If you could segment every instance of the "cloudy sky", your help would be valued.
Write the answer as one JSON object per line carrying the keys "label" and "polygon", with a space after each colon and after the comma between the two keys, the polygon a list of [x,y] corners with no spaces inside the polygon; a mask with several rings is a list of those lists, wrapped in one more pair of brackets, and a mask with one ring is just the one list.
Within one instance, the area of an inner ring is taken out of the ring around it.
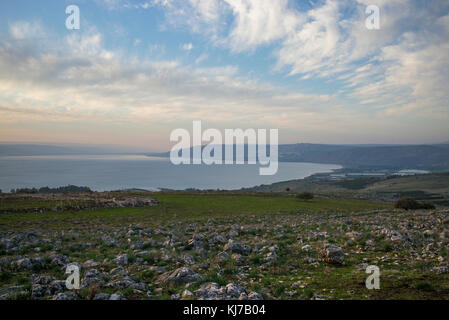
{"label": "cloudy sky", "polygon": [[[449,140],[449,2],[444,0],[308,0],[72,0],[46,1],[2,0],[0,4],[0,141],[93,143],[136,146],[152,150],[165,150],[170,144],[170,132],[177,128],[191,128],[193,120],[202,120],[205,128],[278,128],[280,143],[431,143]],[[365,25],[367,5],[377,5],[380,9],[380,30],[368,30]],[[65,8],[72,4],[80,8],[80,30],[67,30]]]}

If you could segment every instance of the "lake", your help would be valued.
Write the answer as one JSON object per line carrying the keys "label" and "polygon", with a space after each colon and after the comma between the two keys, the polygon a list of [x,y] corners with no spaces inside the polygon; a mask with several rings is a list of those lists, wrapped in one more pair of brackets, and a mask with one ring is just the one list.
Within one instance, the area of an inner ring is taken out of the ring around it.
{"label": "lake", "polygon": [[4,192],[8,192],[14,188],[23,188],[56,187],[69,185],[86,186],[96,191],[103,191],[136,188],[156,191],[160,188],[166,188],[180,190],[189,188],[204,189],[223,189],[232,190],[264,184],[269,184],[286,180],[301,179],[316,173],[326,173],[342,167],[337,165],[306,163],[279,163],[279,168],[277,174],[270,176],[259,176],[259,165],[188,165],[174,166],[167,158],[158,158],[136,155],[80,155],[78,156],[32,156],[0,157],[0,189]]}

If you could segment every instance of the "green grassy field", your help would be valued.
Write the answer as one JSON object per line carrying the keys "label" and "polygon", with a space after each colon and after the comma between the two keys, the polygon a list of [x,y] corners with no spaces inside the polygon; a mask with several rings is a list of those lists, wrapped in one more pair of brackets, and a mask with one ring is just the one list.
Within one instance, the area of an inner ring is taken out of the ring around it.
{"label": "green grassy field", "polygon": [[34,208],[42,208],[44,213],[23,213],[17,212],[0,214],[0,226],[10,226],[16,222],[26,222],[50,220],[58,219],[59,222],[66,219],[121,218],[160,219],[164,220],[176,218],[181,219],[204,219],[217,217],[275,214],[291,214],[299,211],[310,212],[350,212],[379,209],[392,209],[392,204],[359,200],[342,200],[326,199],[300,200],[293,197],[282,196],[228,194],[218,195],[202,194],[158,193],[150,195],[161,202],[159,206],[138,208],[121,208],[86,210],[70,212],[49,212],[44,210],[55,207],[60,202],[49,200],[29,200],[17,199],[0,202],[0,209],[6,211],[10,209],[16,210]]}

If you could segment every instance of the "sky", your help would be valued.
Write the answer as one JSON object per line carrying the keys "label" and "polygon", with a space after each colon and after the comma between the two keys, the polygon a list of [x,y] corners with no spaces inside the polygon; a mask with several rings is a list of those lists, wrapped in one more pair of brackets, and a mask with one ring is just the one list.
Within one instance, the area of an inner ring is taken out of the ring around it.
{"label": "sky", "polygon": [[[154,151],[165,151],[170,145],[171,130],[182,128],[192,131],[192,120],[201,120],[204,128],[279,129],[279,142],[284,143],[374,144],[429,143],[449,141],[449,1],[413,0],[242,0],[40,0],[1,0],[0,5],[0,142],[78,143],[126,145]],[[66,29],[66,8],[76,4],[80,11],[80,30]],[[380,8],[380,29],[369,30],[364,22],[371,15],[364,12],[370,4]]]}

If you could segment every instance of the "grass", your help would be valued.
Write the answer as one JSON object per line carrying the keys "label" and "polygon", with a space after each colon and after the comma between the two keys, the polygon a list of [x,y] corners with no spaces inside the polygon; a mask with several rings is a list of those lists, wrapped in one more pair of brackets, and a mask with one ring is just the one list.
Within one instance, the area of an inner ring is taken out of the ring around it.
{"label": "grass", "polygon": [[[140,240],[138,236],[124,236],[129,225],[138,225],[152,229],[178,230],[185,244],[194,232],[205,233],[216,232],[223,235],[229,231],[226,227],[235,224],[244,226],[235,239],[261,249],[246,257],[242,267],[232,257],[221,261],[216,256],[223,248],[222,244],[210,248],[206,242],[207,258],[201,258],[199,254],[186,248],[182,253],[190,253],[198,263],[206,259],[209,266],[200,272],[206,277],[188,289],[192,291],[205,282],[216,282],[222,285],[232,282],[244,285],[247,289],[256,291],[267,297],[288,299],[311,298],[316,294],[337,299],[404,299],[449,297],[449,276],[430,272],[426,261],[421,261],[422,265],[408,258],[409,252],[397,248],[383,237],[372,233],[375,225],[398,229],[398,222],[428,218],[426,213],[402,212],[392,211],[392,204],[348,199],[329,199],[317,198],[305,202],[292,196],[272,194],[256,195],[247,194],[188,193],[156,193],[150,195],[162,202],[156,207],[85,210],[74,212],[10,213],[0,214],[0,232],[36,229],[64,231],[64,235],[58,238],[61,242],[58,253],[62,253],[77,261],[112,259],[117,255],[127,253],[130,263],[138,259],[129,244]],[[326,243],[335,243],[349,253],[342,267],[322,263],[317,267],[305,261],[306,257],[317,258],[319,249]],[[367,274],[358,266],[365,261],[379,266],[381,270],[381,290],[367,290],[364,282]],[[179,266],[170,261],[160,260],[164,252],[147,244],[140,249],[151,251],[144,259],[149,265],[164,267],[169,271]],[[0,288],[16,284],[27,284],[32,272],[20,273],[13,270],[4,270],[0,275]],[[154,294],[158,272],[135,266],[131,275],[136,279],[146,282]],[[275,244],[279,249],[275,251],[278,258],[268,266],[261,268],[269,248]],[[351,230],[363,232],[361,238],[351,242],[345,234],[349,229],[345,222],[351,218]],[[117,238],[119,245],[104,245],[99,229]],[[164,288],[159,299],[169,299],[172,293],[181,293],[184,287]],[[59,267],[44,270],[62,280],[66,276]],[[368,240],[375,242],[375,249],[364,249],[363,254],[358,253],[357,245],[364,246]],[[48,255],[50,248],[47,244],[39,244],[39,255]],[[152,240],[163,242],[166,238],[153,230]],[[317,235],[309,237],[309,232],[317,233],[325,230],[330,236],[326,238]],[[80,292],[83,297],[88,298],[94,294],[93,288]],[[305,244],[311,244],[314,249],[309,254],[300,249]],[[27,208],[26,199],[15,203],[15,208]],[[391,264],[390,260],[381,260],[385,256],[390,259],[395,258],[403,263],[397,265]],[[132,299],[135,293],[129,290],[123,290],[122,294]],[[26,249],[33,256],[35,247],[31,244]],[[291,287],[297,281],[304,283],[303,287]],[[209,222],[220,231],[209,230]],[[443,247],[440,254],[447,256],[447,250]],[[193,222],[195,227],[187,232]],[[372,213],[376,210],[385,210],[378,213]],[[298,242],[299,235],[304,242]],[[113,235],[118,231],[121,236]]]}
{"label": "grass", "polygon": [[[0,227],[21,222],[45,221],[51,224],[58,224],[65,220],[95,218],[119,219],[128,217],[172,219],[173,218],[201,218],[273,214],[292,213],[300,211],[319,211],[344,212],[393,208],[390,204],[384,203],[356,200],[315,199],[307,201],[303,201],[290,197],[284,197],[275,195],[269,196],[241,195],[234,194],[225,195],[161,193],[151,195],[161,201],[161,205],[153,207],[86,210],[75,212],[15,213],[6,213],[0,214]],[[17,210],[29,208],[28,200],[15,201],[14,208]],[[3,203],[0,203],[0,209],[3,209]]]}
{"label": "grass", "polygon": [[360,178],[356,179],[352,179],[335,182],[334,181],[334,185],[336,185],[342,187],[346,189],[356,190],[360,190],[374,183],[379,181],[379,179],[377,178]]}

